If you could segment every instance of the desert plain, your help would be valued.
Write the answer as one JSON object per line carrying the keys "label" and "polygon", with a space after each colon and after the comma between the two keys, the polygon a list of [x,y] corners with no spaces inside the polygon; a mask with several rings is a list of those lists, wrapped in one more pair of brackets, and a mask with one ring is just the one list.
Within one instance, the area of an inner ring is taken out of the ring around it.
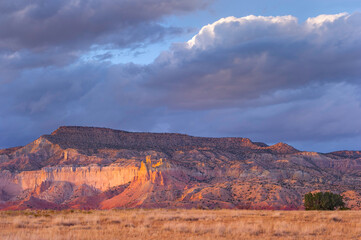
{"label": "desert plain", "polygon": [[163,209],[148,210],[144,209],[126,210],[65,210],[61,211],[47,210],[0,211],[0,239],[8,240],[17,239],[37,240],[48,239],[97,239],[101,240],[110,239],[170,239],[174,240],[183,239],[361,239],[361,211],[281,211],[259,210],[237,210]]}

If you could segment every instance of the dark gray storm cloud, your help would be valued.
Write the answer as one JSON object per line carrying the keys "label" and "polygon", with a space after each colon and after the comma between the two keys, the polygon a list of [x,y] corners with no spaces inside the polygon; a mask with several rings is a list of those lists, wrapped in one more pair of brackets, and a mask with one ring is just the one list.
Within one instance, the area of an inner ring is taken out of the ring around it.
{"label": "dark gray storm cloud", "polygon": [[[27,49],[36,49],[41,50],[48,47],[69,45],[67,46],[83,47],[94,44],[109,44],[122,46],[144,41],[144,40],[152,36],[152,32],[159,35],[159,31],[165,31],[160,27],[154,29],[156,21],[167,15],[184,13],[205,7],[211,1],[199,0],[193,1],[187,0],[183,1],[171,0],[56,0],[49,1],[45,0],[37,0],[33,1],[23,0],[17,1],[2,1],[0,6],[1,16],[0,21],[2,28],[0,34],[0,48],[16,50]],[[140,26],[142,29],[135,29]]]}
{"label": "dark gray storm cloud", "polygon": [[[138,131],[180,132],[205,136],[242,136],[269,143],[285,141],[303,149],[321,151],[344,149],[361,149],[361,94],[361,14],[322,15],[300,23],[293,16],[275,17],[262,17],[250,16],[242,18],[229,17],[204,27],[189,42],[174,44],[169,50],[164,52],[152,63],[147,65],[127,64],[114,64],[103,60],[109,58],[108,54],[96,56],[94,61],[66,64],[66,56],[63,64],[47,64],[40,56],[38,61],[24,61],[32,66],[25,67],[13,77],[13,81],[5,81],[0,87],[0,146],[9,146],[23,144],[62,125],[78,125],[99,126]],[[21,44],[29,51],[33,51],[32,45]],[[9,11],[16,12],[17,7],[8,5]],[[9,61],[17,56],[6,55]]]}
{"label": "dark gray storm cloud", "polygon": [[92,47],[110,49],[134,48],[161,41],[167,36],[181,34],[184,30],[177,27],[162,25],[162,19],[167,16],[181,14],[205,8],[213,0],[188,0],[182,1],[170,0],[42,0],[19,0],[15,1],[1,1],[0,6],[0,82],[9,81],[19,76],[19,71],[30,68],[54,66],[65,66],[74,62],[83,54]]}

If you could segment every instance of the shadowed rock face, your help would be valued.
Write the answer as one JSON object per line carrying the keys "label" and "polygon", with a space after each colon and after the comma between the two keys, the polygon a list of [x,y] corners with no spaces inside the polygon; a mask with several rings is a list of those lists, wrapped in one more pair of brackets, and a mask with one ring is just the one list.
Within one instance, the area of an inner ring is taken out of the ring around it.
{"label": "shadowed rock face", "polygon": [[280,143],[270,147],[263,143],[253,143],[249,138],[215,138],[195,137],[183,134],[167,133],[134,133],[109,129],[103,128],[81,127],[61,127],[49,135],[42,136],[52,143],[57,144],[64,149],[68,148],[72,148],[84,150],[115,149],[130,149],[140,151],[152,150],[157,151],[165,151],[169,152],[173,151],[186,150],[197,148],[209,148],[229,150],[240,151],[246,151],[276,153],[279,151],[290,153],[294,153],[299,151],[286,144]]}
{"label": "shadowed rock face", "polygon": [[190,208],[194,207],[215,208],[295,209],[302,208],[302,198],[305,193],[316,190],[331,191],[344,194],[350,207],[358,210],[361,206],[361,157],[359,152],[343,151],[326,154],[299,151],[284,143],[280,143],[270,146],[263,143],[256,143],[246,138],[210,138],[194,137],[182,134],[162,133],[134,133],[102,128],[80,127],[61,127],[49,135],[45,135],[23,147],[0,150],[0,209],[51,208],[55,209],[74,208],[86,209],[93,208],[101,209],[142,207],[151,208]]}

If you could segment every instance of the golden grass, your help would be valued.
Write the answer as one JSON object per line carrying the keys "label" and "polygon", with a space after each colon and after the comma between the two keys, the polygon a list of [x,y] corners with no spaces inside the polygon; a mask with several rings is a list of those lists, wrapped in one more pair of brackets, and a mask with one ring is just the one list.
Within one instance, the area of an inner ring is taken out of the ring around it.
{"label": "golden grass", "polygon": [[28,240],[55,239],[128,239],[169,239],[173,240],[182,239],[300,239],[361,239],[361,211],[268,211],[228,210],[167,210],[163,209],[151,210],[132,210],[86,211],[10,211],[0,212],[0,239],[24,239]]}

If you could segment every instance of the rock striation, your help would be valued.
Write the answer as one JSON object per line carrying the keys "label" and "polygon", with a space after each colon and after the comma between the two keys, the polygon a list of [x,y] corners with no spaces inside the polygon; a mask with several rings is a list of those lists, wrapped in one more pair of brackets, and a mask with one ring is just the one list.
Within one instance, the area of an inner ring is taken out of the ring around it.
{"label": "rock striation", "polygon": [[305,193],[312,191],[331,191],[343,194],[349,207],[356,209],[361,209],[361,153],[356,151],[340,151],[326,154],[300,151],[284,143],[280,143],[270,146],[263,143],[252,142],[249,138],[211,138],[195,137],[182,134],[164,133],[135,133],[104,128],[82,127],[61,127],[49,135],[44,135],[25,146],[0,150],[0,209],[66,209],[70,208],[87,209],[133,208],[137,207],[152,208],[235,208],[258,209],[302,209],[302,200]]}

